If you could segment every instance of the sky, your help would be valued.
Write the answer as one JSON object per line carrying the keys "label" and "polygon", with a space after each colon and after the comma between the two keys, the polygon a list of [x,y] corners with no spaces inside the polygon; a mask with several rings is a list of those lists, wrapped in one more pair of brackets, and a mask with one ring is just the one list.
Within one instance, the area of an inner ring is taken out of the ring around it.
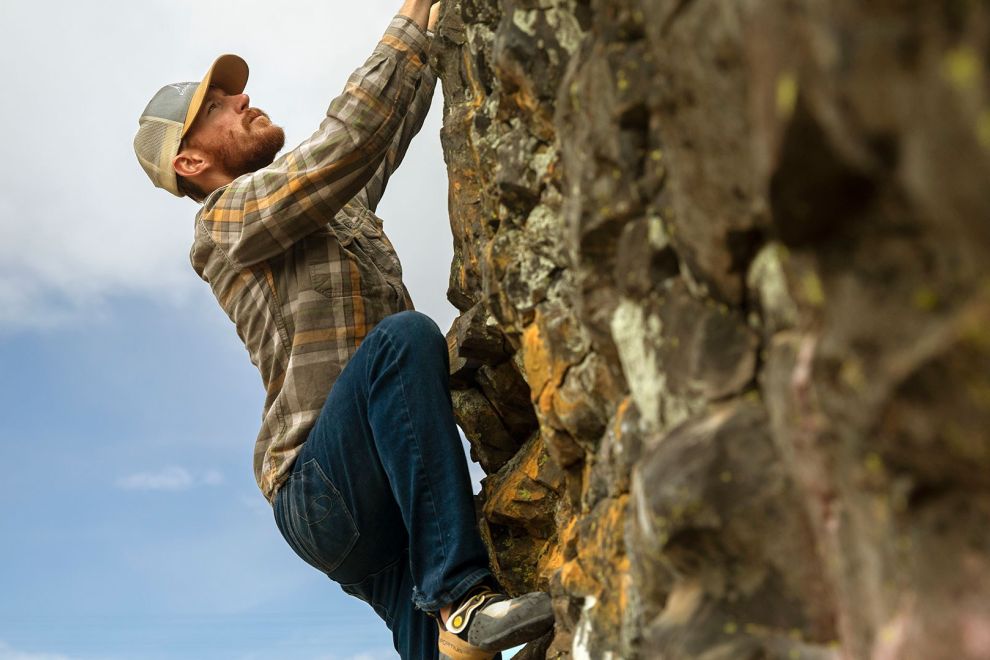
{"label": "sky", "polygon": [[[232,659],[375,660],[396,657],[389,633],[370,609],[298,559],[281,538],[251,472],[251,453],[264,399],[260,380],[229,321],[188,264],[195,204],[152,187],[131,148],[139,114],[156,91],[167,83],[200,79],[217,54],[240,53],[252,68],[246,93],[286,131],[288,147],[309,137],[351,71],[365,60],[400,4],[398,0],[357,3],[190,0],[82,3],[44,0],[4,0],[0,5],[0,57],[6,89],[0,111],[3,136],[0,176],[0,437],[4,471],[0,486],[0,660]],[[431,114],[378,208],[390,238],[397,248],[415,304],[446,330],[457,313],[445,299],[452,245],[446,206],[447,182],[439,138],[442,106],[439,88]]]}

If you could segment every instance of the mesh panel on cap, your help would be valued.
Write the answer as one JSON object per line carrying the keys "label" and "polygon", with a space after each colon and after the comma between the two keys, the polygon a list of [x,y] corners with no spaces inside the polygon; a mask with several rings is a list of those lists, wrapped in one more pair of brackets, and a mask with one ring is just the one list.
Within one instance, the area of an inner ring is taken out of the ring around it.
{"label": "mesh panel on cap", "polygon": [[156,186],[163,188],[176,195],[180,196],[171,162],[178,150],[181,137],[182,124],[152,117],[141,117],[140,126],[134,141],[135,152],[142,167]]}

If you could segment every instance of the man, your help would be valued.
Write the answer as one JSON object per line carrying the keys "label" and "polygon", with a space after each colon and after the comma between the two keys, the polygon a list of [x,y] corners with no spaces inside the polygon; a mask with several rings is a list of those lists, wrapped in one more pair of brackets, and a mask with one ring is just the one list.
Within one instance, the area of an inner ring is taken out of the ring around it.
{"label": "man", "polygon": [[155,185],[203,202],[196,218],[191,264],[212,289],[259,370],[267,392],[253,466],[259,486],[272,505],[280,532],[299,556],[369,604],[386,621],[402,658],[486,658],[542,634],[554,624],[548,596],[539,592],[511,599],[499,592],[478,534],[468,475],[451,409],[446,341],[434,322],[413,310],[397,258],[374,211],[388,181],[428,111],[436,79],[425,65],[429,39],[425,31],[437,17],[430,0],[406,0],[367,62],[351,76],[342,95],[332,101],[319,131],[277,159],[285,134],[243,94],[248,75],[247,63],[235,55],[220,56],[201,82],[163,86],[145,109],[134,144],[138,159]]}

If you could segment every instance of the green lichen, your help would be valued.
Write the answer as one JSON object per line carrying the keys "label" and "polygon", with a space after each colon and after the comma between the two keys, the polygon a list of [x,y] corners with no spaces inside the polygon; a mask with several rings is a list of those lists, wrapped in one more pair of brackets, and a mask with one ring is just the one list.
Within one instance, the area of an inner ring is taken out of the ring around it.
{"label": "green lichen", "polygon": [[[743,394],[743,400],[751,403],[758,404],[762,404],[763,400],[761,393],[758,389],[751,389]],[[767,360],[763,357],[764,362]]]}
{"label": "green lichen", "polygon": [[770,243],[763,248],[754,259],[747,275],[747,286],[757,292],[763,313],[772,330],[796,326],[798,315],[798,310],[789,290],[784,268],[784,263],[787,258],[787,250],[778,243]]}
{"label": "green lichen", "polygon": [[662,328],[659,318],[654,316],[648,320],[642,307],[630,299],[623,299],[616,308],[611,321],[611,331],[618,350],[621,363],[634,400],[638,407],[645,423],[650,427],[659,428],[660,422],[658,402],[666,390],[666,377],[661,371],[658,349],[661,343],[660,335]]}
{"label": "green lichen", "polygon": [[526,220],[525,229],[527,234],[538,238],[554,236],[555,232],[559,230],[560,218],[554,210],[544,204],[538,204],[530,213]]}
{"label": "green lichen", "polygon": [[840,369],[840,380],[850,388],[857,391],[861,391],[865,389],[868,383],[861,361],[855,358],[850,358],[842,362]]}
{"label": "green lichen", "polygon": [[555,149],[551,148],[546,148],[535,154],[531,159],[531,164],[532,168],[538,177],[542,178],[548,173],[551,166],[557,158],[557,153]]}
{"label": "green lichen", "polygon": [[881,476],[885,473],[884,462],[880,455],[874,452],[870,452],[866,457],[864,461],[864,466],[867,473],[876,476]]}
{"label": "green lichen", "polygon": [[[685,261],[680,261],[679,266],[680,274],[691,295],[700,300],[707,300],[710,298],[708,285],[698,279],[690,269]],[[676,226],[670,226],[669,231],[672,236],[676,235]]]}
{"label": "green lichen", "polygon": [[467,38],[467,42],[471,45],[473,50],[478,51],[483,50],[485,45],[493,42],[495,34],[491,28],[482,23],[469,23],[465,28],[465,33]]}
{"label": "green lichen", "polygon": [[792,72],[786,72],[779,77],[777,81],[776,92],[776,103],[777,111],[779,116],[786,119],[792,116],[796,105],[799,89],[796,77]]}
{"label": "green lichen", "polygon": [[577,19],[572,12],[562,9],[551,9],[546,12],[546,19],[548,24],[554,29],[558,42],[569,54],[573,54],[578,48],[584,36],[584,32],[582,31]]}
{"label": "green lichen", "polygon": [[652,216],[648,218],[648,240],[652,248],[657,251],[667,248],[670,244],[670,239],[665,228],[663,221],[659,216]]}
{"label": "green lichen", "polygon": [[914,292],[913,303],[916,308],[922,311],[932,311],[938,306],[939,300],[938,294],[931,287],[922,287]]}
{"label": "green lichen", "polygon": [[975,85],[980,75],[981,68],[979,55],[971,48],[963,46],[948,51],[943,58],[942,71],[944,78],[959,90],[968,90]]}
{"label": "green lichen", "polygon": [[626,92],[630,86],[630,82],[623,72],[620,71],[617,78],[617,87],[620,92]]}
{"label": "green lichen", "polygon": [[825,303],[825,296],[824,289],[820,280],[816,273],[809,271],[803,277],[801,281],[801,285],[804,298],[808,303],[817,307],[822,307]]}
{"label": "green lichen", "polygon": [[521,31],[530,36],[535,36],[536,32],[536,24],[538,20],[540,12],[536,10],[526,10],[518,9],[513,12],[513,24]]}
{"label": "green lichen", "polygon": [[580,100],[581,96],[581,85],[576,81],[572,81],[568,89],[571,105],[571,107],[576,111],[580,110],[581,106]]}

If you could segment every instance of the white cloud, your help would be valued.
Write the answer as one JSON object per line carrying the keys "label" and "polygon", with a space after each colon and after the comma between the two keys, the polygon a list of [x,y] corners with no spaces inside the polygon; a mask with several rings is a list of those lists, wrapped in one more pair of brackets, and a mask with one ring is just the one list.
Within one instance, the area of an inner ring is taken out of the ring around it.
{"label": "white cloud", "polygon": [[[143,4],[117,0],[89,5],[38,0],[0,3],[0,60],[13,63],[4,72],[7,87],[22,90],[20,102],[0,105],[0,124],[18,128],[4,133],[5,153],[18,155],[0,162],[0,329],[21,330],[85,321],[118,295],[182,303],[203,284],[191,270],[188,259],[195,205],[153,188],[137,164],[131,145],[140,111],[160,86],[179,80],[198,80],[219,52],[241,53],[251,65],[250,98],[286,129],[288,145],[297,144],[317,128],[331,98],[341,90],[348,74],[367,57],[399,3],[374,7],[301,0],[273,8],[263,0],[149,0]],[[444,298],[449,259],[437,260],[438,248],[450,254],[451,241],[446,214],[446,180],[439,141],[439,93],[434,113],[388,196],[395,206],[382,212],[406,268],[407,282],[419,307],[439,320],[450,314]],[[29,59],[39,39],[59,45]],[[39,20],[39,15],[58,15],[58,23]]]}
{"label": "white cloud", "polygon": [[12,648],[8,643],[0,640],[0,660],[70,660],[69,656],[61,654],[53,653],[35,652],[23,651]]}
{"label": "white cloud", "polygon": [[220,485],[224,482],[224,478],[223,474],[216,470],[207,470],[202,477],[202,484],[210,486],[216,486]]}
{"label": "white cloud", "polygon": [[210,486],[216,486],[222,484],[224,480],[223,474],[215,470],[208,470],[197,476],[185,468],[176,466],[169,466],[157,471],[135,473],[121,478],[116,481],[116,486],[124,490],[157,491],[185,491],[201,485]]}

